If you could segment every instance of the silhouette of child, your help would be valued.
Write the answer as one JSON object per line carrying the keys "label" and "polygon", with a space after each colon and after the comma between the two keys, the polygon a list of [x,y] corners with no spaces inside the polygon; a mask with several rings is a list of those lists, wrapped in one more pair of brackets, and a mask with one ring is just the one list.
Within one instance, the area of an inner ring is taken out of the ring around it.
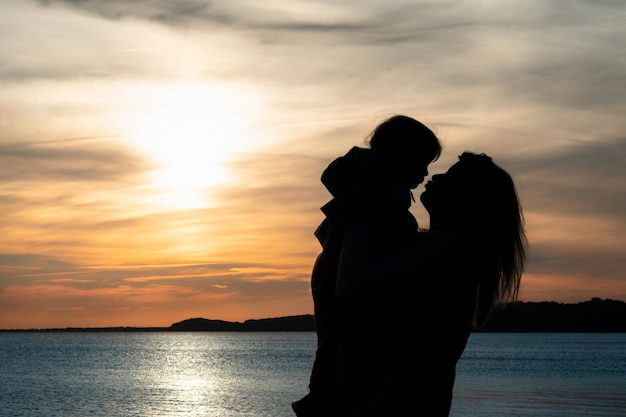
{"label": "silhouette of child", "polygon": [[381,123],[371,134],[368,148],[353,147],[348,153],[332,162],[323,173],[321,180],[334,198],[321,208],[326,217],[314,233],[323,248],[313,267],[311,279],[317,340],[317,350],[309,381],[309,393],[302,399],[291,404],[298,417],[333,416],[334,386],[339,336],[344,309],[335,297],[336,279],[344,225],[351,222],[374,224],[374,257],[383,256],[410,242],[418,232],[418,223],[409,210],[412,200],[411,190],[417,187],[428,174],[427,166],[440,156],[441,144],[433,132],[420,122],[407,116],[396,115]]}

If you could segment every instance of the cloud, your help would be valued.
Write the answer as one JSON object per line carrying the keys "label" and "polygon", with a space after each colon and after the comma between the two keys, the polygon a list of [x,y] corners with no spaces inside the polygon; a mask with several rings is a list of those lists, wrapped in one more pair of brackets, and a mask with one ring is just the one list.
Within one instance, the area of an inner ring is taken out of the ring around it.
{"label": "cloud", "polygon": [[4,286],[12,284],[16,284],[21,282],[19,277],[26,276],[31,276],[39,274],[47,274],[52,275],[65,272],[72,269],[73,264],[51,257],[35,254],[5,253],[0,255],[0,280]]}
{"label": "cloud", "polygon": [[174,2],[155,0],[145,0],[135,1],[131,4],[122,0],[102,2],[95,0],[38,0],[39,4],[47,6],[64,5],[109,20],[135,19],[152,22],[176,28],[191,28],[197,30],[210,30],[228,28],[251,34],[261,42],[267,44],[300,42],[307,39],[330,45],[343,44],[377,45],[384,46],[420,42],[453,42],[460,32],[466,32],[481,25],[481,14],[472,3],[425,1],[405,4],[368,2],[356,4],[338,4],[334,2],[313,1],[293,2],[276,0],[267,2],[241,1],[236,3],[187,0]]}
{"label": "cloud", "polygon": [[[176,36],[167,26],[155,25],[142,21],[134,21],[131,25],[124,22],[103,19],[95,14],[68,12],[67,7],[34,8],[32,2],[12,2],[2,5],[3,13],[0,18],[4,33],[8,34],[0,44],[0,56],[7,58],[0,60],[0,82],[8,95],[14,95],[27,83],[40,82],[36,86],[49,90],[55,87],[63,92],[64,100],[79,93],[91,93],[89,81],[107,81],[114,84],[122,78],[134,83],[150,79],[161,81],[182,71],[180,63],[198,59],[190,57],[189,39]],[[80,104],[88,107],[94,103],[88,101]],[[26,102],[32,105],[34,99],[31,95]],[[81,89],[77,88],[77,83],[83,84]],[[47,86],[41,81],[51,81]]]}
{"label": "cloud", "polygon": [[45,247],[47,251],[59,250],[71,258],[103,244],[112,230],[98,230],[97,224],[109,219],[136,215],[136,204],[124,208],[130,202],[129,195],[136,198],[142,194],[141,187],[152,165],[144,159],[113,140],[94,138],[89,139],[41,142],[26,142],[0,143],[0,180],[4,186],[0,193],[0,212],[4,220],[0,227],[0,231],[6,240],[3,250],[19,253],[34,247]]}
{"label": "cloud", "polygon": [[[234,27],[241,29],[278,28],[302,29],[316,31],[338,29],[345,26],[340,23],[324,23],[324,18],[317,13],[307,13],[305,21],[297,17],[281,8],[289,8],[289,2],[278,2],[278,8],[274,7],[276,2],[272,2],[262,5],[257,2],[240,2],[235,5],[222,2],[209,2],[202,0],[185,0],[174,2],[158,0],[145,0],[135,1],[131,4],[122,0],[115,0],[104,2],[93,0],[40,0],[39,3],[46,6],[57,4],[62,4],[97,15],[103,18],[112,20],[129,19],[140,19],[178,27],[195,26],[218,25]],[[331,10],[330,6],[322,7],[311,2],[308,7],[314,7],[316,11]]]}
{"label": "cloud", "polygon": [[[39,4],[62,5],[113,21],[124,19],[157,22],[165,27],[188,27],[183,41],[174,45],[177,49],[191,48],[199,52],[193,59],[206,75],[237,81],[263,80],[266,88],[277,88],[284,97],[284,85],[289,84],[301,107],[310,107],[307,101],[310,96],[318,104],[317,96],[332,96],[337,103],[344,102],[344,97],[378,106],[385,102],[392,106],[408,102],[440,114],[449,109],[490,110],[493,102],[501,103],[499,111],[535,108],[567,106],[572,109],[593,105],[608,110],[621,102],[626,84],[626,72],[620,58],[626,32],[619,18],[606,7],[582,2],[578,7],[565,10],[544,2],[510,3],[477,6],[471,2],[364,3],[357,6],[318,2],[299,2],[297,7],[289,2],[207,2],[198,0],[177,2],[146,0],[133,2],[50,0]],[[125,69],[118,64],[129,61],[109,58],[98,69],[141,75],[141,63],[135,60],[133,69]],[[203,54],[222,57],[218,63],[197,58]],[[153,73],[156,65],[143,71]],[[250,72],[251,62],[255,68],[253,76]],[[188,56],[179,56],[178,60],[188,60]],[[290,108],[295,105],[285,97]]]}
{"label": "cloud", "polygon": [[626,178],[623,168],[626,164],[626,139],[622,139],[575,142],[551,152],[525,157],[510,158],[503,163],[519,174],[519,181],[523,183],[522,189],[526,207],[530,210],[544,213],[549,212],[554,215],[589,216],[623,223],[626,210]]}
{"label": "cloud", "polygon": [[557,275],[595,279],[602,277],[603,281],[624,282],[624,278],[622,272],[626,266],[626,258],[621,246],[613,244],[602,244],[603,242],[591,238],[587,240],[562,241],[557,244],[551,241],[535,242],[530,249],[531,261],[528,273],[550,276]]}
{"label": "cloud", "polygon": [[20,254],[0,254],[0,328],[15,328],[82,326],[166,326],[180,319],[198,316],[241,321],[248,319],[303,313],[303,307],[310,303],[308,275],[297,269],[267,264],[239,263],[172,264],[156,265],[121,265],[99,266],[68,262],[40,255],[24,253]]}
{"label": "cloud", "polygon": [[39,142],[0,143],[0,180],[5,184],[13,182],[82,182],[87,183],[124,182],[144,173],[152,167],[145,159],[117,145],[107,144],[106,139],[97,137]]}
{"label": "cloud", "polygon": [[196,264],[163,264],[141,265],[129,264],[95,265],[64,261],[55,257],[28,253],[0,253],[0,278],[5,286],[10,285],[28,286],[61,283],[72,287],[88,289],[103,287],[117,287],[121,285],[138,288],[150,286],[155,284],[164,285],[189,286],[209,291],[226,287],[236,291],[262,284],[274,285],[281,282],[291,281],[302,284],[305,280],[301,270],[288,266],[278,266],[274,264],[243,262],[216,262]]}

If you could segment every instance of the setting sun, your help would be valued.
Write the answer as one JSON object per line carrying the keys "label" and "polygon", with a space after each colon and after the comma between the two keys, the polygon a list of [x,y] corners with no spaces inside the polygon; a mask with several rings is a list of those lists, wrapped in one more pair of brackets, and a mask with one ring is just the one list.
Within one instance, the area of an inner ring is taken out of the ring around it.
{"label": "setting sun", "polygon": [[130,119],[131,138],[134,144],[157,164],[151,176],[151,185],[157,190],[159,204],[167,207],[188,209],[210,205],[206,191],[208,187],[226,183],[231,179],[227,164],[238,151],[243,151],[250,142],[252,133],[247,129],[253,121],[248,110],[252,101],[250,97],[232,89],[201,85],[171,85],[148,88],[137,93],[143,96],[142,108]]}

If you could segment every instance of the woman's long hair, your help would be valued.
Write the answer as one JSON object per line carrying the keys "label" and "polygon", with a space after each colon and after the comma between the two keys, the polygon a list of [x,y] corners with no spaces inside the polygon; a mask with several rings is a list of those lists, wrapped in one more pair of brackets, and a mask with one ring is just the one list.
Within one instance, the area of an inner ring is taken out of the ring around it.
{"label": "woman's long hair", "polygon": [[478,328],[483,326],[493,310],[498,304],[513,301],[517,298],[522,274],[526,258],[527,241],[524,230],[524,218],[515,185],[510,175],[496,164],[487,155],[465,152],[458,158],[465,172],[470,173],[467,184],[471,191],[471,197],[465,214],[469,216],[466,225],[470,225],[469,236],[470,249],[478,261],[480,273],[473,324]]}

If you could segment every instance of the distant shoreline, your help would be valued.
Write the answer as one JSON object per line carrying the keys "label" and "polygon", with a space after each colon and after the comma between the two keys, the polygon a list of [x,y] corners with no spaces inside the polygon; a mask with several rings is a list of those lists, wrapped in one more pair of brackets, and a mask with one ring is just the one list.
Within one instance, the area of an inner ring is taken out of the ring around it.
{"label": "distant shoreline", "polygon": [[[617,300],[593,298],[588,301],[571,304],[551,302],[520,302],[510,303],[496,310],[486,326],[479,332],[509,332],[526,333],[535,332],[568,333],[626,333],[626,302]],[[192,318],[175,323],[168,327],[80,327],[29,329],[0,329],[0,332],[178,332],[201,331],[224,332],[303,332],[315,331],[314,316],[309,314],[303,315],[247,320],[243,323],[201,318]]]}

